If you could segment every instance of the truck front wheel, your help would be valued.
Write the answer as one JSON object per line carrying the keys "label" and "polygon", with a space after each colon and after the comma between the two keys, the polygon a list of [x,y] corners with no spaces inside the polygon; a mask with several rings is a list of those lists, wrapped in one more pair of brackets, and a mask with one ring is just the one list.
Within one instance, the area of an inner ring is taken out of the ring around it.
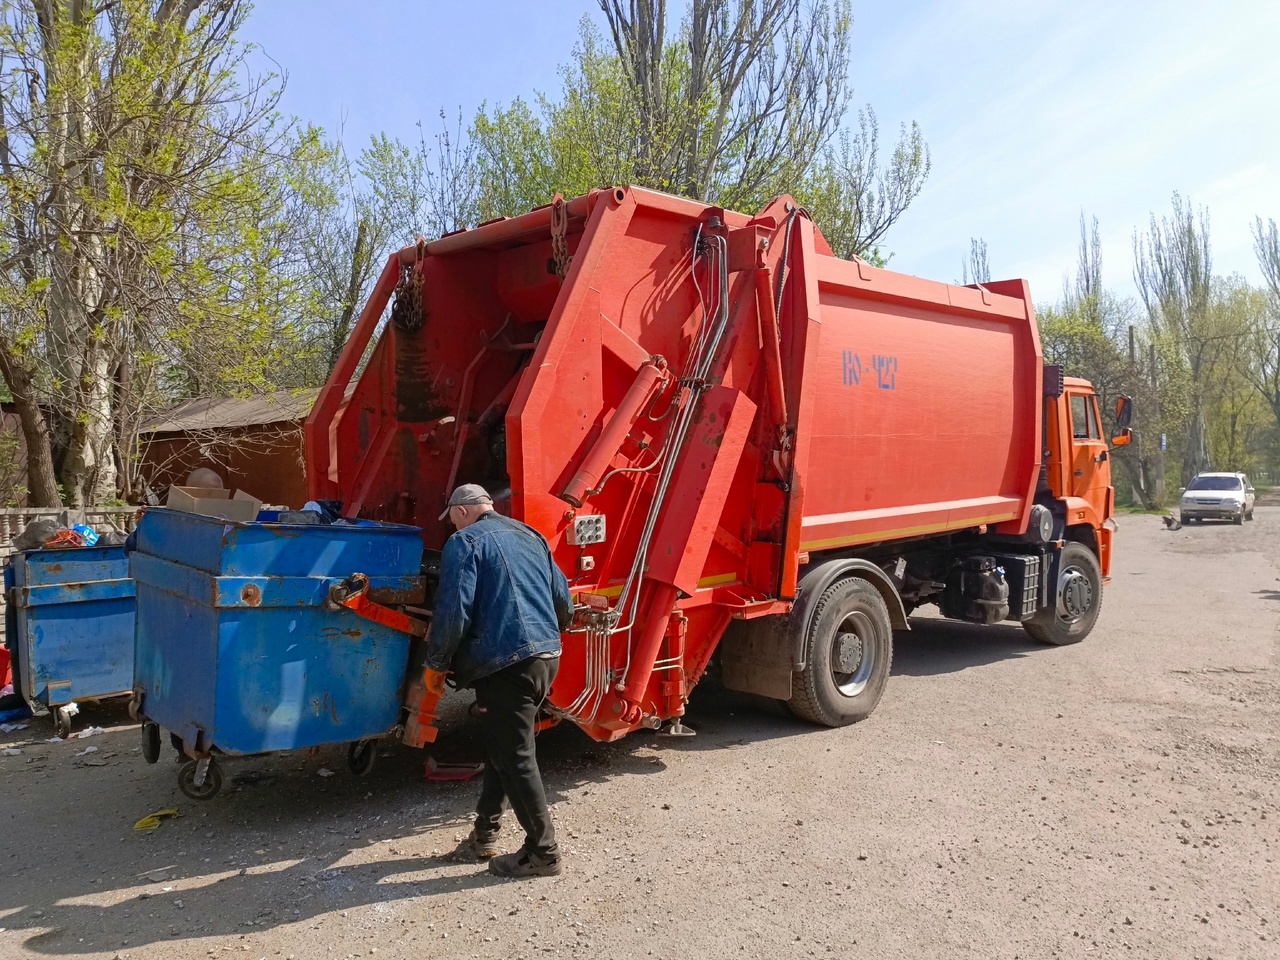
{"label": "truck front wheel", "polygon": [[1055,605],[1040,611],[1023,625],[1027,633],[1039,642],[1059,646],[1073,644],[1083,640],[1091,631],[1098,617],[1102,600],[1102,580],[1099,564],[1093,552],[1086,546],[1077,542],[1068,542],[1064,547],[1059,566],[1060,572]]}
{"label": "truck front wheel", "polygon": [[793,693],[788,705],[793,713],[801,719],[832,727],[850,724],[864,719],[872,713],[881,697],[890,672],[893,638],[891,622],[885,602],[875,587],[865,580],[853,578],[839,581],[828,588],[817,603],[805,640],[806,667],[793,678]]}

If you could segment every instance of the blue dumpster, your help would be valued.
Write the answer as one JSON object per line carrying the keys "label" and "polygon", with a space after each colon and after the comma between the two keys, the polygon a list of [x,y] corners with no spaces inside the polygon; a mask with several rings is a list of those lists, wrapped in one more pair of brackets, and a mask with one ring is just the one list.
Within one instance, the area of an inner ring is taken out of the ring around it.
{"label": "blue dumpster", "polygon": [[70,711],[59,709],[77,701],[127,693],[133,684],[135,592],[123,546],[115,546],[36,549],[14,554],[5,570],[5,583],[13,615],[7,618],[8,644],[14,657],[14,688],[33,704],[41,704],[53,711],[59,736],[70,733]]}
{"label": "blue dumpster", "polygon": [[144,757],[153,763],[159,752],[159,728],[166,729],[191,759],[178,779],[183,791],[200,800],[213,795],[222,781],[213,756],[253,754],[348,742],[373,754],[371,740],[389,732],[400,723],[402,690],[409,658],[411,636],[328,602],[331,588],[356,572],[368,578],[370,591],[406,598],[421,594],[422,543],[417,528],[368,522],[324,526],[232,521],[164,509],[147,510],[139,524],[136,549],[130,558],[138,601],[133,705],[143,722]]}

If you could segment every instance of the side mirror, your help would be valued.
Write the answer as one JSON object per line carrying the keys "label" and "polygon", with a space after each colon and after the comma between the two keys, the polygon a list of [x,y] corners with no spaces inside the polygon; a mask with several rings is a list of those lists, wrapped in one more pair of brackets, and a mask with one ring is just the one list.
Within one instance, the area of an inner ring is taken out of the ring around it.
{"label": "side mirror", "polygon": [[1132,440],[1132,431],[1128,428],[1124,428],[1115,436],[1110,439],[1113,446],[1122,446],[1129,445]]}
{"label": "side mirror", "polygon": [[1126,395],[1122,395],[1117,401],[1115,409],[1115,419],[1117,430],[1122,434],[1126,434],[1131,423],[1133,409],[1132,398]]}

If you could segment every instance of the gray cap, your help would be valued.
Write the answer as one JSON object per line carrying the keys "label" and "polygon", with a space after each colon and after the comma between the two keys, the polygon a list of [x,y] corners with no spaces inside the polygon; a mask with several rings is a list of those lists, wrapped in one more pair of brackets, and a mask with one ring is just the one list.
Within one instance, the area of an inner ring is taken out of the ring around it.
{"label": "gray cap", "polygon": [[492,504],[493,500],[487,491],[481,486],[477,484],[462,484],[455,489],[449,499],[445,510],[438,519],[442,521],[447,519],[450,509],[454,506],[480,504]]}

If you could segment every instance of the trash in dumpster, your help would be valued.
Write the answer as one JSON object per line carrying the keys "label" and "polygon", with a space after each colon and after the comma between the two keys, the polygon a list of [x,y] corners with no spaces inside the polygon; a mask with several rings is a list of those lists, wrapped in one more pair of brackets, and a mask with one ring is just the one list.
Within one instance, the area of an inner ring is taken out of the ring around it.
{"label": "trash in dumpster", "polygon": [[262,501],[242,490],[212,489],[201,487],[174,486],[170,487],[166,504],[169,508],[185,512],[237,521],[254,521],[262,507]]}
{"label": "trash in dumpster", "polygon": [[16,551],[22,551],[41,547],[61,531],[67,529],[67,524],[58,520],[46,518],[38,518],[27,524],[20,533],[11,539],[11,544]]}

